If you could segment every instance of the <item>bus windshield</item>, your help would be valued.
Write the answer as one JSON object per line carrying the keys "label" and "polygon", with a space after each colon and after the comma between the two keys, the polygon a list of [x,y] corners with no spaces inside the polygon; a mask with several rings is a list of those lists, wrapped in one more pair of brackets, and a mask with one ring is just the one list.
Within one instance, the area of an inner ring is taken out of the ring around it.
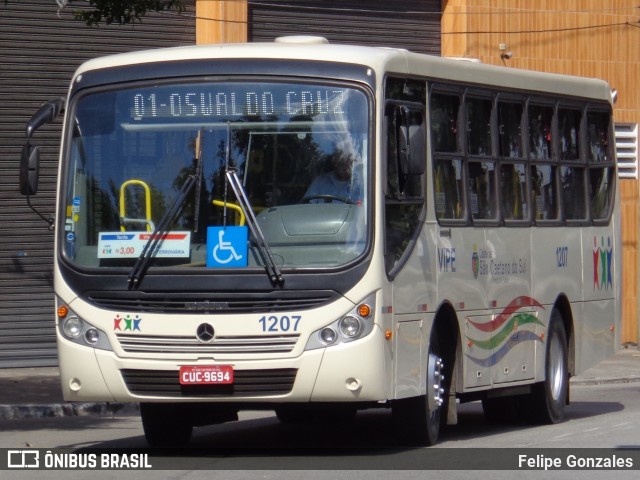
{"label": "bus windshield", "polygon": [[[264,266],[250,223],[252,216],[280,268],[334,268],[354,261],[363,254],[368,243],[369,101],[364,92],[349,86],[333,84],[240,82],[204,82],[139,84],[116,90],[95,90],[79,95],[70,102],[68,142],[64,152],[62,211],[64,223],[63,253],[66,259],[82,268],[132,267],[151,238],[160,238],[149,265],[168,267],[247,268]],[[244,212],[229,182],[229,171],[237,178],[252,212]]]}

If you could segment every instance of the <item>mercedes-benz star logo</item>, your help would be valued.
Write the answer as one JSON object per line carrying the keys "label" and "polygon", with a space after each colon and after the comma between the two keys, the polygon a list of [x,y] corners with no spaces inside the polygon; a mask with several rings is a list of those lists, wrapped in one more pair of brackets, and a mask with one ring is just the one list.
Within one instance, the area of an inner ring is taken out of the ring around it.
{"label": "mercedes-benz star logo", "polygon": [[207,323],[203,323],[198,326],[196,333],[198,340],[204,343],[208,343],[213,341],[215,335],[215,331],[212,325]]}

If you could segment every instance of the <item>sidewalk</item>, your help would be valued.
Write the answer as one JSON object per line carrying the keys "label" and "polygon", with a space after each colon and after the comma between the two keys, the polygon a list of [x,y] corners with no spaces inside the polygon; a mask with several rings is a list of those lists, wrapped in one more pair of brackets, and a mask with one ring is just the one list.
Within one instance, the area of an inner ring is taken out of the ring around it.
{"label": "sidewalk", "polygon": [[[37,418],[76,415],[137,415],[139,411],[136,403],[80,403],[64,402],[61,393],[59,371],[55,366],[45,368],[28,368],[0,369],[0,420],[27,418]],[[640,350],[636,346],[620,349],[613,355],[592,368],[571,379],[571,385],[593,385],[609,383],[617,383],[640,382]]]}

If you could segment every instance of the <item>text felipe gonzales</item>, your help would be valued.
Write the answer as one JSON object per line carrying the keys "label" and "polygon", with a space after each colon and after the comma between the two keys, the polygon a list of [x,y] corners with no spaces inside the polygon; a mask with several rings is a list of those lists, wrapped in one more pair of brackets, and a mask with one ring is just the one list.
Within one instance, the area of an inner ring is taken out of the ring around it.
{"label": "text felipe gonzales", "polygon": [[571,454],[561,457],[552,457],[539,454],[532,456],[521,454],[518,457],[518,467],[522,469],[542,469],[546,470],[555,469],[587,469],[591,470],[604,469],[634,469],[634,459],[630,457],[626,457],[617,455],[605,456],[593,456],[593,457]]}

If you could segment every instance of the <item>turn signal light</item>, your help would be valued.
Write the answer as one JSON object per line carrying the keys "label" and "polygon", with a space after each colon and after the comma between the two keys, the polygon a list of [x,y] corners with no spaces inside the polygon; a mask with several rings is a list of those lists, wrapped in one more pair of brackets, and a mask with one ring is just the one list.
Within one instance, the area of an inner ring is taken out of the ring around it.
{"label": "turn signal light", "polygon": [[69,311],[68,307],[66,305],[62,305],[58,307],[57,312],[58,318],[63,319],[68,315]]}
{"label": "turn signal light", "polygon": [[369,305],[367,304],[360,304],[358,308],[358,313],[361,317],[366,318],[371,314],[371,309]]}

